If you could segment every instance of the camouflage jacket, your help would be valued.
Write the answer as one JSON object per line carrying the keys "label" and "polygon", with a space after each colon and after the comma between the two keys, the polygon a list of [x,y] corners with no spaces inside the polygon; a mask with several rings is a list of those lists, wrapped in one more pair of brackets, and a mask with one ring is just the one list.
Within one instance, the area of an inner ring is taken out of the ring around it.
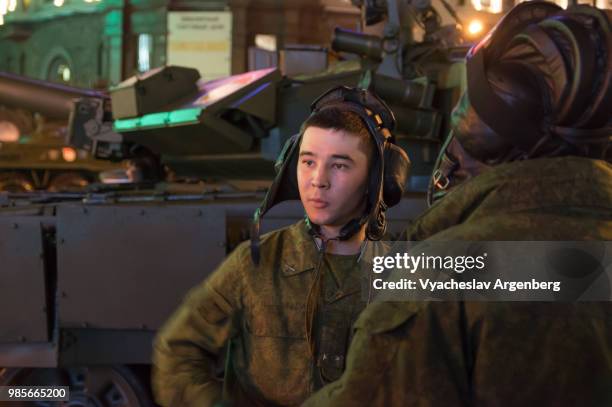
{"label": "camouflage jacket", "polygon": [[[349,352],[346,369],[340,380],[326,386],[307,401],[304,406],[391,406],[414,407],[455,406],[612,406],[612,307],[609,302],[583,303],[388,302],[373,304],[364,311],[356,324],[356,333]],[[578,158],[555,158],[511,163],[493,169],[458,187],[420,217],[407,232],[408,239],[465,240],[612,240],[612,165],[603,161]]]}
{"label": "camouflage jacket", "polygon": [[[260,265],[255,267],[251,259],[249,246],[246,242],[237,247],[209,278],[189,293],[185,301],[160,331],[154,345],[153,388],[158,403],[165,406],[209,406],[221,399],[231,399],[236,406],[263,405],[299,405],[315,390],[338,378],[342,372],[353,324],[366,304],[361,301],[361,280],[356,256],[335,256],[345,258],[343,273],[332,276],[339,268],[326,268],[332,272],[324,274],[322,294],[317,311],[314,331],[318,345],[314,359],[306,338],[306,306],[316,267],[326,267],[330,253],[322,257],[303,220],[290,227],[262,236]],[[219,362],[228,354],[224,384],[218,376]]]}

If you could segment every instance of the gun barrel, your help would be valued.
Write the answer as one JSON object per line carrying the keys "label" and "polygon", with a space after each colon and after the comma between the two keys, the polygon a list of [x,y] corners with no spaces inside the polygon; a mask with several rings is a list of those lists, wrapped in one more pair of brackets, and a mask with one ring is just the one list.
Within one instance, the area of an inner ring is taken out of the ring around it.
{"label": "gun barrel", "polygon": [[339,28],[335,28],[332,43],[332,48],[336,51],[352,53],[379,61],[382,57],[383,51],[381,38],[376,36],[359,33]]}
{"label": "gun barrel", "polygon": [[68,119],[72,106],[72,100],[76,98],[87,97],[94,97],[103,98],[108,97],[104,92],[78,88],[59,84],[51,83],[21,76],[4,72],[0,72],[0,104],[12,107],[25,109],[40,113],[49,118],[58,119]]}

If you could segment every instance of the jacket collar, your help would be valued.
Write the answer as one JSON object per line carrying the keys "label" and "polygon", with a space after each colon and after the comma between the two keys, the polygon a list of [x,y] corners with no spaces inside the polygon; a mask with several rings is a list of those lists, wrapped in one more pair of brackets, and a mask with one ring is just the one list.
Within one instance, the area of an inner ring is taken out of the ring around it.
{"label": "jacket collar", "polygon": [[314,270],[318,261],[320,253],[313,238],[308,232],[305,221],[301,220],[288,228],[286,231],[287,235],[282,249],[281,264],[281,271],[283,275],[288,276],[299,274],[303,272]]}
{"label": "jacket collar", "polygon": [[304,272],[313,271],[317,266],[320,259],[321,253],[313,237],[309,232],[305,221],[302,220],[289,227],[286,231],[287,235],[285,241],[289,244],[284,244],[282,249],[281,266],[281,273],[285,276],[293,276]]}

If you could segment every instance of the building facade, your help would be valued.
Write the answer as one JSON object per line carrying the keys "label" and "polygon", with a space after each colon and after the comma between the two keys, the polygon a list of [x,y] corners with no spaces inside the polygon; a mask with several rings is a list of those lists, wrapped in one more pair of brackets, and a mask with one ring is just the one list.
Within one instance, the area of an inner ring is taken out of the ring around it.
{"label": "building facade", "polygon": [[[256,36],[262,34],[274,37],[279,48],[286,44],[327,44],[333,28],[337,23],[355,29],[359,22],[359,11],[348,3],[340,1],[338,6],[304,0],[283,1],[279,0],[178,1],[160,0],[0,0],[0,70],[37,78],[86,87],[104,87],[115,84],[136,73],[166,64],[175,63],[176,55],[187,49],[199,53],[198,58],[211,60],[225,49],[228,60],[226,74],[242,73],[248,69],[248,47],[254,45]],[[229,14],[231,23],[219,27],[227,39],[226,44],[207,42],[201,38],[213,33],[202,25],[172,24],[177,15],[188,21],[214,13]],[[174,37],[180,37],[179,28],[183,35],[190,35],[195,38],[189,44],[179,39],[170,47]]]}
{"label": "building facade", "polygon": [[[283,49],[286,45],[305,44],[329,46],[331,35],[336,26],[352,29],[360,29],[360,13],[351,0],[67,0],[0,0],[0,71],[6,71],[40,79],[68,83],[76,86],[105,88],[139,72],[167,64],[184,64],[189,61],[199,68],[204,78],[241,73],[249,69],[249,47],[253,47],[262,37],[273,44],[273,49]],[[466,27],[474,16],[479,17],[485,30],[491,27],[501,14],[513,6],[515,0],[449,0]],[[432,0],[432,4],[439,12],[444,24],[454,24],[453,19],[439,0]],[[603,8],[610,8],[612,0],[586,0]],[[562,7],[575,0],[556,0]]]}

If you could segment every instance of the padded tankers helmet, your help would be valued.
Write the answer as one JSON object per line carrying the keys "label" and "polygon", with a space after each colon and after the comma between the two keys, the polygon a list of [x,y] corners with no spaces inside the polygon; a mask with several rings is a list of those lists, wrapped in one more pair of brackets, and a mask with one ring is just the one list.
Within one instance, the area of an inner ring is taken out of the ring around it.
{"label": "padded tankers helmet", "polygon": [[518,5],[510,11],[484,39],[470,50],[467,59],[468,89],[454,109],[451,119],[451,131],[439,155],[430,185],[429,197],[430,203],[443,196],[452,187],[478,174],[492,166],[511,161],[536,158],[574,155],[612,161],[612,85],[612,41],[610,12],[584,5],[575,6],[565,10],[549,2],[529,1]]}
{"label": "padded tankers helmet", "polygon": [[[380,240],[386,231],[385,213],[387,208],[396,205],[401,199],[409,175],[410,161],[405,151],[395,144],[395,138],[391,132],[395,126],[395,119],[393,113],[384,102],[373,93],[362,89],[341,86],[329,90],[311,104],[311,116],[326,109],[334,108],[354,113],[361,118],[374,142],[375,152],[369,181],[366,213],[361,218],[352,220],[342,228],[338,239],[342,240],[347,239],[357,232],[366,224],[366,237],[371,240]],[[261,205],[254,214],[251,236],[251,247],[252,257],[255,263],[259,263],[259,236],[261,219],[272,207],[285,200],[300,200],[297,178],[297,169],[299,149],[303,131],[288,140],[282,150],[275,164],[276,176]],[[314,234],[318,227],[306,219]]]}

